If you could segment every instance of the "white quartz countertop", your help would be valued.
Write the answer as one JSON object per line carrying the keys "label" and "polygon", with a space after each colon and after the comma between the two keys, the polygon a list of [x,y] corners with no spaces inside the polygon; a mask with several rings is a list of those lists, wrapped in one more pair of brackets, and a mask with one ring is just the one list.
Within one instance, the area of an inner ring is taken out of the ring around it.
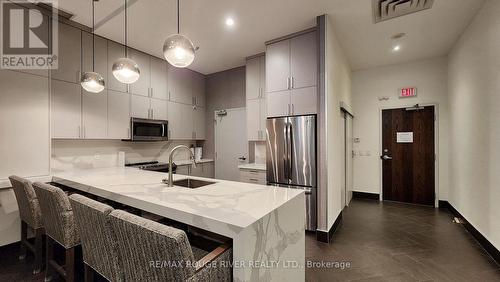
{"label": "white quartz countertop", "polygon": [[[195,177],[191,178],[215,182],[214,184],[195,189],[191,189],[177,186],[169,187],[161,182],[169,174],[157,172],[146,171],[128,167],[107,168],[76,170],[53,174],[53,181],[73,188],[128,205],[207,230],[231,237],[235,236],[244,229],[280,207],[285,203],[301,194],[302,190],[290,189],[236,182]],[[186,178],[188,176],[174,175],[174,181]]]}
{"label": "white quartz countertop", "polygon": [[[191,165],[192,164],[192,160],[177,160],[179,161],[174,161],[175,164],[179,166],[187,165]],[[212,159],[200,159],[202,160],[197,160],[196,163],[207,163],[214,162],[214,160]]]}
{"label": "white quartz countertop", "polygon": [[237,167],[240,169],[253,170],[257,170],[266,171],[266,164],[248,163],[250,164],[242,164]]}

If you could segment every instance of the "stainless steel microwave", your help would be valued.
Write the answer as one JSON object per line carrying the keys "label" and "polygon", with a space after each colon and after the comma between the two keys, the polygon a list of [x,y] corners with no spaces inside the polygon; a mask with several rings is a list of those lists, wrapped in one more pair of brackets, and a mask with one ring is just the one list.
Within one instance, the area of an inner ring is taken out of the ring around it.
{"label": "stainless steel microwave", "polygon": [[130,141],[168,141],[168,121],[164,120],[141,119],[139,118],[131,118],[131,137]]}

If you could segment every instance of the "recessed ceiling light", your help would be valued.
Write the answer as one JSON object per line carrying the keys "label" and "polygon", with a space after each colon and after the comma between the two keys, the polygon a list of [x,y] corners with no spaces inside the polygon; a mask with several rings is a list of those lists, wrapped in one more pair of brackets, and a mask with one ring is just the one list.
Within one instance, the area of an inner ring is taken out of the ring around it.
{"label": "recessed ceiling light", "polygon": [[232,18],[228,17],[227,19],[226,17],[225,24],[228,26],[233,26],[235,22],[234,21]]}
{"label": "recessed ceiling light", "polygon": [[396,52],[400,51],[401,50],[401,46],[399,45],[397,45],[393,47],[393,51]]}

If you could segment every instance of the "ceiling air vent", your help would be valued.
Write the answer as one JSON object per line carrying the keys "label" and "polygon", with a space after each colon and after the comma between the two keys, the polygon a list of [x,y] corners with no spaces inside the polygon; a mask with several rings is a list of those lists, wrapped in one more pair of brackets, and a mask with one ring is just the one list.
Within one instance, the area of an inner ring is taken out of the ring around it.
{"label": "ceiling air vent", "polygon": [[372,0],[374,20],[375,24],[376,23],[387,20],[397,17],[417,12],[431,8],[435,0]]}

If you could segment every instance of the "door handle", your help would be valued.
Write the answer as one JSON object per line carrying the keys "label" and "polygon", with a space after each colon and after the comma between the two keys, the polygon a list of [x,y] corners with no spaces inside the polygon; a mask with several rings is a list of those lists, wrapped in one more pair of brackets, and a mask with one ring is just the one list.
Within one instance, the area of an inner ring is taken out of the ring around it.
{"label": "door handle", "polygon": [[381,159],[384,160],[392,160],[393,158],[389,156],[385,155],[381,156]]}
{"label": "door handle", "polygon": [[244,156],[240,157],[237,159],[244,161],[246,160],[246,157]]}

